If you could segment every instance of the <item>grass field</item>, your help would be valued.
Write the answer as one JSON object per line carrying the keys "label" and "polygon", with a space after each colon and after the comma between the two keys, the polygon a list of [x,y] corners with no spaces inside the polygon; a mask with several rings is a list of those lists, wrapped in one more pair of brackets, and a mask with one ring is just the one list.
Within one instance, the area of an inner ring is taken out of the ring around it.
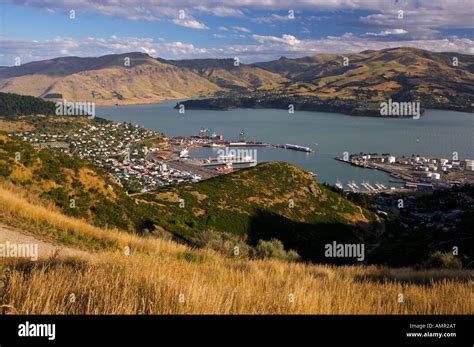
{"label": "grass field", "polygon": [[454,270],[430,270],[416,271],[408,268],[394,269],[371,266],[336,266],[281,262],[276,260],[249,260],[224,257],[210,250],[196,249],[157,238],[146,238],[116,230],[104,230],[72,217],[62,215],[59,210],[16,187],[2,183],[0,189],[0,221],[55,242],[65,242],[89,251],[92,255],[91,259],[51,257],[34,262],[5,258],[1,259],[0,302],[3,312],[13,314],[146,314],[150,313],[177,314],[209,313],[292,314],[308,313],[331,314],[474,314],[474,271]]}

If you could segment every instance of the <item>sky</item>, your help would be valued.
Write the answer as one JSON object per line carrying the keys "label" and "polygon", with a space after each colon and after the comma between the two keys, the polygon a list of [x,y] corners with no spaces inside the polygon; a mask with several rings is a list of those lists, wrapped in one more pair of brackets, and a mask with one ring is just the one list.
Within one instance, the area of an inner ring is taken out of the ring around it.
{"label": "sky", "polygon": [[414,47],[437,51],[444,51],[474,54],[474,0],[217,0],[0,0],[0,66],[12,66],[19,57],[21,64],[34,61],[66,56],[77,56],[86,57],[117,53],[144,52],[154,57],[169,59],[213,58],[238,58],[244,63],[273,60],[283,56],[292,58],[322,53],[342,54],[393,47]]}

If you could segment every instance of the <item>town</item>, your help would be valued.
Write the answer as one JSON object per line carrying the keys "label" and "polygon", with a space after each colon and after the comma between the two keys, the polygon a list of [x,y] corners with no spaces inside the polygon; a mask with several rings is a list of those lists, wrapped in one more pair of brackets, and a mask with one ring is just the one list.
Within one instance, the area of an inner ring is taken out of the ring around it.
{"label": "town", "polygon": [[[168,137],[161,133],[128,123],[118,123],[96,118],[79,121],[68,127],[61,126],[61,122],[51,126],[47,123],[53,120],[46,119],[42,120],[39,129],[27,131],[19,131],[12,134],[40,149],[49,149],[78,157],[89,161],[96,166],[104,169],[113,175],[115,181],[127,189],[129,193],[146,192],[156,190],[164,186],[186,183],[194,183],[241,168],[253,166],[257,163],[255,150],[245,149],[239,149],[229,150],[228,147],[246,147],[275,146],[258,142],[246,141],[244,130],[239,135],[239,142],[232,142],[224,140],[222,134],[218,135],[210,129],[201,128],[198,135],[186,136]],[[215,158],[189,159],[189,150],[196,147],[210,147],[225,148],[224,153]],[[274,147],[285,148],[281,144]],[[46,129],[45,124],[48,124],[48,131],[41,129]]]}
{"label": "town", "polygon": [[91,120],[74,127],[62,129],[54,133],[49,132],[25,131],[14,133],[14,135],[38,148],[46,148],[86,159],[96,166],[103,168],[114,175],[119,183],[127,188],[129,192],[144,192],[158,189],[163,186],[189,182],[199,182],[202,177],[187,171],[174,168],[168,164],[169,160],[176,159],[180,156],[186,156],[185,142],[171,140],[160,133],[127,123],[118,123],[101,120]]}

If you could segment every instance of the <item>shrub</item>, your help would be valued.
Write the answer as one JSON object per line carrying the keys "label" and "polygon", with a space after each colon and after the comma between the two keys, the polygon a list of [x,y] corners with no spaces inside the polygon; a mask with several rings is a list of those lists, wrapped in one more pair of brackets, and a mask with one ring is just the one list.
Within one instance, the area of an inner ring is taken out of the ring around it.
{"label": "shrub", "polygon": [[184,251],[186,252],[179,253],[178,258],[180,260],[182,260],[193,263],[203,263],[206,261],[206,257],[205,255],[194,252],[188,251]]}
{"label": "shrub", "polygon": [[243,238],[237,235],[232,234],[224,232],[218,232],[212,229],[211,229],[200,232],[196,241],[196,246],[204,248],[209,248],[229,257],[236,257],[247,258],[252,255],[252,247],[247,244]]}
{"label": "shrub", "polygon": [[435,251],[437,252],[431,253],[429,257],[423,264],[424,267],[442,268],[447,269],[462,269],[462,262],[459,258],[448,252],[447,253],[443,253],[439,251]]}
{"label": "shrub", "polygon": [[274,258],[283,260],[288,261],[296,261],[300,259],[299,255],[296,251],[292,250],[286,251],[284,248],[283,244],[280,240],[272,238],[270,241],[260,240],[259,241],[255,248],[255,256],[262,259],[269,258]]}

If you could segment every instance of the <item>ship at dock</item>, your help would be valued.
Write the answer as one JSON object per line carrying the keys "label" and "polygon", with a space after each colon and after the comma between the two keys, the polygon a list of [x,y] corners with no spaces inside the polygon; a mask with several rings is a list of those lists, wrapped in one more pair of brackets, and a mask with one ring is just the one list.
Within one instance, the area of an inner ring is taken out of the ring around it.
{"label": "ship at dock", "polygon": [[299,151],[311,153],[313,152],[313,149],[309,148],[310,147],[301,146],[293,144],[285,144],[284,147],[286,149],[294,150]]}
{"label": "ship at dock", "polygon": [[226,166],[220,167],[216,167],[214,170],[219,173],[225,173],[232,172],[234,169],[233,164],[230,162],[229,162],[224,165]]}

